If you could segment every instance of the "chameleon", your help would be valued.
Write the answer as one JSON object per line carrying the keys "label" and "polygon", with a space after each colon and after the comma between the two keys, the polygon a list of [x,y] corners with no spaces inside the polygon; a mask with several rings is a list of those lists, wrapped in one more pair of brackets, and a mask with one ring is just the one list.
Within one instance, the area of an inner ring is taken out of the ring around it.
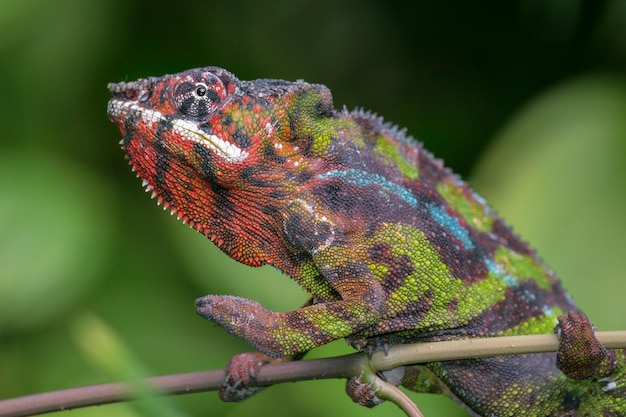
{"label": "chameleon", "polygon": [[[354,348],[370,352],[397,344],[556,332],[560,335],[560,349],[553,353],[445,361],[400,367],[379,376],[414,391],[444,394],[460,404],[473,416],[626,416],[626,350],[606,350],[594,336],[595,328],[572,300],[553,271],[537,255],[470,186],[437,159],[406,131],[363,109],[335,110],[331,92],[325,85],[269,79],[243,81],[221,67],[203,67],[169,75],[109,84],[113,97],[108,104],[108,117],[121,129],[121,146],[147,191],[186,224],[206,236],[231,258],[253,267],[269,264],[295,280],[311,297],[303,307],[287,312],[272,312],[253,300],[227,295],[208,295],[195,301],[198,313],[251,345],[257,351],[236,355],[230,362],[220,396],[223,400],[240,401],[257,391],[247,383],[264,363],[301,358],[307,351],[338,339],[346,339]],[[372,386],[357,376],[348,381],[347,392],[356,402],[371,407],[381,402]]]}

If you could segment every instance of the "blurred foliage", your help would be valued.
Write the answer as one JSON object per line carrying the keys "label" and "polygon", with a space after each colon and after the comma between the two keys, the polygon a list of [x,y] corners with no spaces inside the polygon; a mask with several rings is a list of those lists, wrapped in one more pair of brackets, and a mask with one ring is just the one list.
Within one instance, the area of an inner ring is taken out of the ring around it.
{"label": "blurred foliage", "polygon": [[[449,166],[466,177],[475,166],[476,187],[564,278],[565,284],[601,329],[626,329],[622,300],[626,275],[622,263],[626,247],[626,226],[622,210],[626,202],[626,3],[622,0],[523,0],[507,2],[287,1],[157,1],[1,0],[0,5],[0,361],[0,398],[146,375],[195,371],[223,367],[232,354],[246,350],[248,346],[194,315],[193,299],[207,293],[235,294],[256,299],[274,310],[295,309],[307,296],[287,278],[267,267],[255,270],[234,263],[202,237],[157,210],[131,174],[117,146],[119,131],[106,119],[106,83],[209,65],[223,66],[244,79],[268,77],[324,83],[333,90],[336,106],[364,106],[407,128]],[[213,393],[77,410],[78,416],[119,416],[170,415],[401,415],[388,403],[371,411],[361,410],[343,394],[343,381],[315,381],[274,387],[241,404],[222,404]],[[467,415],[446,399],[415,395],[425,415]],[[311,357],[350,352],[344,342],[336,342],[312,352]]]}

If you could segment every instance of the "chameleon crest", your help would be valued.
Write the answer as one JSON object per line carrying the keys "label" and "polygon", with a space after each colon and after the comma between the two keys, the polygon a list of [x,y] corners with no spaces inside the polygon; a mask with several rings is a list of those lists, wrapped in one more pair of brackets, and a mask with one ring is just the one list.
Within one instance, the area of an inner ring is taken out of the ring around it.
{"label": "chameleon crest", "polygon": [[[556,323],[563,336],[559,356],[546,354],[440,362],[400,369],[399,383],[415,391],[446,393],[476,416],[505,416],[626,415],[625,351],[608,351],[595,342],[591,325],[566,294],[556,276],[516,234],[466,184],[403,132],[367,111],[335,111],[330,91],[323,85],[275,80],[241,81],[222,68],[206,67],[166,76],[108,85],[115,97],[109,102],[108,115],[122,131],[122,147],[145,187],[183,221],[205,235],[232,258],[251,266],[271,264],[298,282],[312,296],[309,304],[285,314],[269,311],[254,301],[233,296],[209,295],[196,300],[198,312],[262,352],[235,357],[237,364],[298,356],[311,349],[344,337],[357,349],[370,349],[391,344],[491,336],[551,333]],[[356,378],[347,385],[352,398],[368,407],[380,402],[374,395],[360,395],[368,387]],[[220,396],[225,400],[239,400],[246,396],[236,389],[245,376],[230,375]]]}

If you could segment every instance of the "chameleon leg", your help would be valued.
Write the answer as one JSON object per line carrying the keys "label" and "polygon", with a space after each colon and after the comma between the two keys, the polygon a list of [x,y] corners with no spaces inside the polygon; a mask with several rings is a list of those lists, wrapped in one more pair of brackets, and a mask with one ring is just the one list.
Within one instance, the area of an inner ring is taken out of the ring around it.
{"label": "chameleon leg", "polygon": [[[280,358],[272,358],[258,351],[237,354],[233,356],[227,365],[225,371],[225,378],[218,393],[221,400],[227,402],[240,402],[265,389],[267,387],[262,387],[250,385],[249,383],[255,379],[259,370],[265,365],[271,363],[277,363],[295,360],[300,360],[305,354],[284,357]],[[312,300],[308,300],[304,306],[312,305]]]}
{"label": "chameleon leg", "polygon": [[350,241],[316,206],[301,199],[297,199],[289,204],[290,209],[284,220],[285,238],[294,251],[310,258],[315,266],[315,270],[301,276],[301,280],[313,279],[322,282],[336,293],[338,299],[307,306],[291,312],[279,313],[268,310],[255,301],[233,296],[209,295],[196,300],[198,314],[218,324],[232,334],[244,340],[256,349],[271,357],[281,357],[304,352],[335,340],[348,337],[369,326],[376,324],[386,312],[386,294],[380,282],[363,261],[366,255],[363,245]]}
{"label": "chameleon leg", "polygon": [[[264,308],[257,302],[239,297],[209,295],[196,300],[198,314],[218,324],[232,334],[244,340],[257,350],[273,358],[292,355],[303,352],[341,338],[345,338],[377,318],[377,314],[380,310],[374,302],[370,304],[359,299],[352,299],[313,305],[289,312],[273,312]],[[371,298],[382,300],[380,294]],[[379,288],[372,291],[383,291]]]}

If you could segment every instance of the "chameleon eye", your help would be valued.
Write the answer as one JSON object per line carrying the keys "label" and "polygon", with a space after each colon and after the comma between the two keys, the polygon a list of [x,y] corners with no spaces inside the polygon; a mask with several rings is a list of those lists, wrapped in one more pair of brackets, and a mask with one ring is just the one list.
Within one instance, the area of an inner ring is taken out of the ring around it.
{"label": "chameleon eye", "polygon": [[211,74],[207,74],[202,81],[193,80],[187,79],[176,86],[172,95],[175,104],[178,110],[185,115],[195,117],[203,117],[214,113],[220,106],[222,102],[225,89],[223,84],[218,78]]}
{"label": "chameleon eye", "polygon": [[202,97],[206,95],[207,91],[207,90],[206,86],[201,83],[199,83],[198,85],[197,83],[196,94],[197,96]]}

